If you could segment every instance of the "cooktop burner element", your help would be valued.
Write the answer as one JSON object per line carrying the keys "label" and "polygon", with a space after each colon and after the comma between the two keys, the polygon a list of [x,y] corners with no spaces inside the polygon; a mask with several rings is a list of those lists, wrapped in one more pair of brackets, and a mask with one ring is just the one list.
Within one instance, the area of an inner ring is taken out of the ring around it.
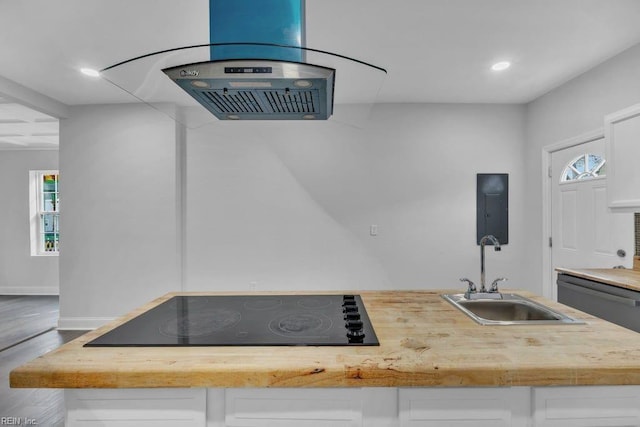
{"label": "cooktop burner element", "polygon": [[268,295],[264,296],[176,296],[104,334],[84,345],[88,347],[125,346],[338,346],[355,345],[379,345],[360,295]]}
{"label": "cooktop burner element", "polygon": [[320,313],[299,312],[295,312],[273,319],[269,324],[269,330],[274,333],[286,337],[306,337],[311,339],[326,336],[327,332],[331,329],[333,323],[330,318]]}
{"label": "cooktop burner element", "polygon": [[233,326],[241,320],[241,315],[238,311],[221,308],[217,308],[210,310],[197,311],[191,315],[183,314],[169,319],[162,323],[160,327],[160,333],[172,337],[192,337],[210,334]]}

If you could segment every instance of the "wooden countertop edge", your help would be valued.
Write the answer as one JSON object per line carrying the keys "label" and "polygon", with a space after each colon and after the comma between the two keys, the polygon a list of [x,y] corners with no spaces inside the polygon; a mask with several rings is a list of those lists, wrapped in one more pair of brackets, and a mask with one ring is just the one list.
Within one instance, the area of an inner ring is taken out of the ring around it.
{"label": "wooden countertop edge", "polygon": [[[416,370],[409,372],[402,372],[385,369],[355,369],[344,372],[318,371],[312,368],[304,372],[291,372],[284,375],[273,374],[268,377],[263,373],[242,372],[242,379],[228,378],[229,370],[196,375],[192,372],[182,376],[174,373],[171,381],[153,381],[153,372],[130,374],[107,372],[84,373],[80,375],[76,372],[61,373],[31,372],[19,372],[11,376],[11,386],[19,388],[295,388],[368,387],[502,387],[525,386],[579,386],[602,385],[640,385],[640,369],[614,368],[570,369],[560,367],[552,369],[544,368],[542,377],[540,368],[505,370],[488,367],[482,368],[475,367],[471,369]],[[40,378],[34,382],[34,374]]]}
{"label": "wooden countertop edge", "polygon": [[[421,356],[419,348],[411,347],[407,350],[398,339],[392,339],[387,327],[380,325],[380,331],[385,337],[384,345],[368,351],[366,347],[290,347],[279,350],[274,355],[251,361],[247,357],[260,349],[218,348],[214,350],[183,348],[168,357],[163,349],[153,348],[127,356],[127,348],[83,348],[83,344],[177,294],[201,295],[222,294],[218,292],[178,292],[162,296],[120,318],[12,371],[10,375],[11,388],[89,388],[294,387],[437,387],[615,385],[640,384],[640,345],[625,346],[625,358],[617,356],[615,363],[606,363],[607,359],[577,366],[565,360],[530,360],[525,363],[518,358],[510,363],[486,360],[458,363],[441,352],[433,356]],[[370,310],[389,306],[394,319],[398,304],[410,304],[414,297],[433,298],[443,290],[424,291],[353,291],[363,296],[372,320],[378,316]],[[619,334],[628,339],[632,332],[573,309],[523,291],[516,292],[589,322],[584,326],[554,326],[559,336],[578,327],[588,334],[603,333]],[[476,324],[443,300],[428,299],[427,304],[456,315],[456,322],[452,327],[463,336],[489,333],[492,328],[519,328],[482,326]],[[302,355],[295,366],[281,359]],[[105,365],[103,361],[123,357],[122,362]],[[528,330],[523,327],[517,334],[528,336]],[[425,339],[423,331],[417,338]]]}

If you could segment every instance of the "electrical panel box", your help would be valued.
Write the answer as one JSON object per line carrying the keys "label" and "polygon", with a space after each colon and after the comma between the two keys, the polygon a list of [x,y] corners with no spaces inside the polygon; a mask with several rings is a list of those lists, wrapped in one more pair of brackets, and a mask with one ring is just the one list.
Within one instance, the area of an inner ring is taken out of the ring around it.
{"label": "electrical panel box", "polygon": [[480,239],[486,235],[492,235],[496,237],[501,245],[508,243],[508,174],[477,174],[477,244],[480,244]]}

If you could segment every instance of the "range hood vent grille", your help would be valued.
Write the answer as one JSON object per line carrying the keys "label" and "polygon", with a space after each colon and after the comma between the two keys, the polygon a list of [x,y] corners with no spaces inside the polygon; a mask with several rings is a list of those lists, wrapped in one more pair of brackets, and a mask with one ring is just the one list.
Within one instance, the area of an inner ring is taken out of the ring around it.
{"label": "range hood vent grille", "polygon": [[291,62],[266,60],[227,60],[183,65],[163,70],[180,87],[219,119],[286,120],[314,119],[325,120],[333,114],[334,69],[314,65]]}
{"label": "range hood vent grille", "polygon": [[220,114],[260,113],[267,114],[273,113],[282,114],[292,113],[297,114],[303,113],[314,114],[319,113],[318,104],[318,91],[308,90],[269,90],[257,91],[235,90],[226,90],[216,90],[202,91],[201,96]]}

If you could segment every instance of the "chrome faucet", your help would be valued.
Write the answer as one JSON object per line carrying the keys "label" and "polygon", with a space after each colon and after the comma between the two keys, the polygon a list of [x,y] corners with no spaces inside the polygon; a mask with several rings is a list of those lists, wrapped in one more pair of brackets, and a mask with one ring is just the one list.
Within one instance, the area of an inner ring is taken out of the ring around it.
{"label": "chrome faucet", "polygon": [[[501,251],[500,243],[497,238],[492,235],[484,235],[480,240],[481,259],[480,257],[481,265],[480,290],[481,294],[487,292],[485,285],[485,246],[487,241],[491,241],[494,246],[494,251]],[[497,292],[497,281],[492,284],[494,285]]]}
{"label": "chrome faucet", "polygon": [[507,280],[506,278],[497,278],[492,283],[488,291],[485,284],[485,246],[488,240],[494,245],[494,251],[500,251],[501,249],[500,244],[497,238],[492,235],[487,235],[480,238],[481,260],[481,279],[480,288],[478,291],[475,285],[470,279],[464,278],[459,280],[468,283],[468,288],[465,294],[465,299],[479,299],[483,298],[500,299],[501,295],[498,288],[498,283]]}

